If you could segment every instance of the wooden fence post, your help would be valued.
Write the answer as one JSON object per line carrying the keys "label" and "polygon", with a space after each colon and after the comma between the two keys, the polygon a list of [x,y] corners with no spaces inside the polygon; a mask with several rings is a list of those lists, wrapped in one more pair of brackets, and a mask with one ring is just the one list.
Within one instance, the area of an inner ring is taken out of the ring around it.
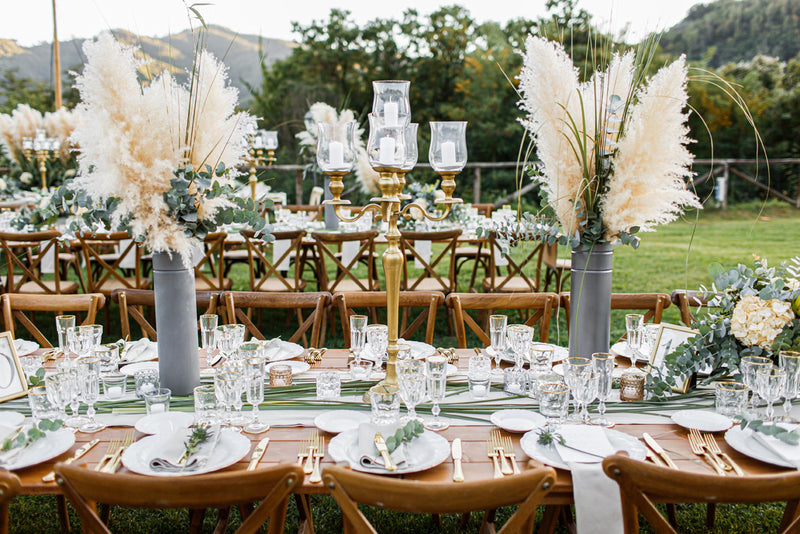
{"label": "wooden fence post", "polygon": [[[475,167],[474,179],[473,190],[473,204],[479,204],[481,195],[481,167]],[[800,196],[797,201],[800,202]]]}
{"label": "wooden fence post", "polygon": [[302,204],[302,195],[303,189],[302,185],[303,177],[303,172],[302,168],[296,170],[296,174],[295,193],[296,198],[295,203],[299,205]]}

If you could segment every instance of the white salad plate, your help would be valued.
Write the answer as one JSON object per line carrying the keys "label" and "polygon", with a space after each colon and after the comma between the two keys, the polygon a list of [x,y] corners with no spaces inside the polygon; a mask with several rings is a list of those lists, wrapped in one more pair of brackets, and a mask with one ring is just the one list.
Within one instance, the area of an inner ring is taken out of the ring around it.
{"label": "white salad plate", "polygon": [[[47,432],[45,436],[34,441],[27,447],[10,457],[7,463],[0,464],[4,468],[10,471],[18,470],[37,465],[48,461],[59,456],[69,450],[75,444],[75,435],[71,430],[63,428],[53,432]],[[4,457],[8,457],[12,454],[12,450],[7,453],[0,455],[0,462]]]}
{"label": "white salad plate", "polygon": [[490,419],[492,423],[500,428],[509,432],[518,433],[528,432],[545,424],[546,418],[540,414],[531,410],[517,409],[509,409],[505,410],[500,410],[491,414]]}
{"label": "white salad plate", "polygon": [[357,430],[360,424],[369,422],[371,417],[369,412],[350,410],[330,410],[322,413],[315,417],[314,422],[316,427],[324,432],[335,434],[352,430]]}
{"label": "white salad plate", "polygon": [[194,418],[192,414],[185,412],[165,412],[163,413],[157,413],[145,416],[138,420],[135,425],[135,429],[141,433],[146,434],[172,433],[182,429],[188,428],[194,422]]}
{"label": "white salad plate", "polygon": [[[630,359],[630,351],[628,347],[627,341],[620,341],[611,346],[609,352],[615,356],[619,356]],[[649,361],[649,355],[643,354],[636,354],[636,361]]]}
{"label": "white salad plate", "polygon": [[730,429],[733,424],[733,420],[725,416],[712,411],[704,410],[682,410],[673,413],[670,418],[680,426],[687,429],[695,429],[704,432],[721,432]]}
{"label": "white salad plate", "polygon": [[158,371],[159,367],[158,362],[153,362],[148,361],[144,362],[139,362],[126,365],[120,368],[119,372],[127,376],[132,377],[136,372],[141,370],[150,369]]}
{"label": "white salad plate", "polygon": [[[797,468],[797,466],[790,463],[754,438],[752,429],[743,429],[738,425],[729,429],[724,436],[726,442],[734,449],[738,452],[744,455],[772,465],[789,468]],[[782,453],[786,458],[800,463],[800,445],[792,446],[785,444],[765,435],[763,438],[781,449]]]}
{"label": "white salad plate", "polygon": [[306,351],[301,345],[291,342],[280,340],[279,339],[277,344],[271,344],[267,341],[264,356],[268,362],[273,362],[287,360],[301,356]]}

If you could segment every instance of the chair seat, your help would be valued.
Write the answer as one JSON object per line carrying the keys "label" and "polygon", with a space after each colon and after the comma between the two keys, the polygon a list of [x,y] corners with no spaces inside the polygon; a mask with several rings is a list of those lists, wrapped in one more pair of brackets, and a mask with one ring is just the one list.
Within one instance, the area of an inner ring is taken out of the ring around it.
{"label": "chair seat", "polygon": [[571,268],[571,259],[557,259],[554,268],[557,269],[570,270]]}
{"label": "chair seat", "polygon": [[[506,292],[511,293],[536,291],[538,288],[533,288],[521,277],[514,277],[507,281],[500,279],[506,282],[500,288],[493,288],[491,278],[485,278],[483,281],[483,287],[485,292]],[[529,277],[529,279],[535,286],[535,280]]]}
{"label": "chair seat", "polygon": [[446,292],[450,291],[451,283],[449,279],[450,278],[442,277],[442,282],[447,285],[446,289],[436,278],[428,278],[424,278],[418,283],[419,278],[411,278],[407,280],[407,286],[409,290],[418,291],[433,291]]}
{"label": "chair seat", "polygon": [[224,256],[225,262],[245,262],[249,261],[247,249],[238,249],[226,251]]}
{"label": "chair seat", "polygon": [[[46,292],[38,283],[31,281],[25,283],[21,285],[17,292],[22,293],[34,294],[37,293],[56,293],[56,289],[55,282],[47,280],[41,283],[49,289]],[[77,282],[71,281],[60,281],[60,293],[77,293],[79,286]]]}
{"label": "chair seat", "polygon": [[[214,279],[214,285],[205,280],[196,278],[195,281],[196,291],[210,291],[221,290],[215,285],[218,280]],[[229,290],[232,286],[232,279],[224,278],[223,281],[223,290]]]}
{"label": "chair seat", "polygon": [[[300,280],[297,288],[286,287],[286,285],[276,278],[269,278],[257,288],[253,288],[254,291],[267,292],[279,292],[296,291],[300,292],[304,290],[307,284],[306,280]],[[287,280],[291,285],[292,279]]]}

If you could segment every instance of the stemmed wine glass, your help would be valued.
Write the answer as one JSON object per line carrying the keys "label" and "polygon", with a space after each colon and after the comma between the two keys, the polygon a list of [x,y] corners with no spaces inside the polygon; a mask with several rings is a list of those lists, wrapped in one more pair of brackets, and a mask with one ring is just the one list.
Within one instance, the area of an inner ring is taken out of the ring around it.
{"label": "stemmed wine glass", "polygon": [[270,426],[260,421],[259,416],[259,405],[264,399],[264,368],[265,360],[260,357],[251,357],[245,360],[246,386],[246,390],[247,402],[252,406],[252,420],[243,427],[244,431],[250,433],[257,434],[269,430]]}
{"label": "stemmed wine glass", "polygon": [[783,393],[786,380],[786,372],[779,368],[773,366],[768,368],[763,368],[758,370],[756,376],[756,386],[759,393],[767,402],[766,417],[766,421],[772,421],[774,417],[773,403],[779,399]]}
{"label": "stemmed wine glass", "polygon": [[514,354],[515,362],[515,369],[521,369],[524,361],[526,351],[530,351],[530,346],[532,342],[534,332],[532,327],[522,324],[514,324],[507,327],[507,331],[508,341]]}
{"label": "stemmed wine glass", "polygon": [[229,388],[228,397],[230,399],[232,411],[231,412],[230,424],[236,427],[241,427],[248,423],[249,419],[242,413],[243,401],[242,397],[246,390],[247,386],[245,363],[240,360],[230,360],[223,364],[223,372],[232,373],[234,380],[227,383]]}
{"label": "stemmed wine glass", "polygon": [[88,433],[98,432],[107,426],[96,421],[94,404],[97,400],[99,396],[100,366],[100,359],[96,357],[85,357],[77,360],[77,369],[78,381],[80,388],[80,394],[84,402],[88,405],[87,412],[88,421],[79,427],[80,431]]}
{"label": "stemmed wine glass", "polygon": [[644,316],[641,314],[626,314],[625,318],[626,322],[627,342],[627,349],[628,355],[631,361],[631,368],[636,370],[636,360],[641,347],[642,337],[643,320]]}
{"label": "stemmed wine glass", "polygon": [[[564,362],[564,378],[572,394],[575,405],[575,414],[577,415],[581,405],[578,390],[582,389],[593,370],[592,362],[589,358],[581,357],[569,357]],[[571,416],[570,419],[575,418],[575,416]]]}
{"label": "stemmed wine glass", "polygon": [[64,373],[59,372],[45,377],[45,389],[48,400],[58,409],[59,418],[65,421],[67,420],[66,407],[70,402],[72,398],[71,383],[71,378]]}
{"label": "stemmed wine glass", "polygon": [[428,392],[433,403],[432,411],[433,419],[428,421],[424,424],[425,428],[434,431],[440,431],[448,428],[449,424],[439,419],[440,410],[439,403],[445,398],[446,382],[446,373],[447,359],[443,356],[437,355],[435,356],[430,356],[426,359],[427,371]]}
{"label": "stemmed wine glass", "polygon": [[748,356],[740,359],[739,367],[742,377],[742,381],[753,393],[748,405],[753,409],[757,408],[759,393],[756,382],[757,371],[772,367],[772,362],[768,357]]}
{"label": "stemmed wine glass", "polygon": [[59,315],[55,317],[58,337],[59,351],[64,357],[64,359],[68,361],[70,357],[68,349],[68,330],[76,326],[76,315]]}
{"label": "stemmed wine glass", "polygon": [[79,412],[81,396],[81,391],[77,365],[78,360],[63,362],[57,365],[58,372],[64,375],[66,381],[65,385],[69,394],[69,404],[71,411],[71,415],[63,422],[67,426],[77,428],[86,423],[88,418],[80,415]]}
{"label": "stemmed wine glass", "polygon": [[606,402],[611,391],[613,382],[614,356],[608,353],[595,353],[592,357],[594,371],[597,376],[597,397],[599,401],[598,412],[600,418],[593,420],[594,424],[610,428],[615,425],[605,417],[606,409]]}
{"label": "stemmed wine glass", "polygon": [[230,426],[235,426],[233,422],[234,418],[232,411],[235,405],[237,395],[239,399],[241,405],[241,393],[238,383],[241,379],[241,374],[229,370],[225,370],[214,375],[215,394],[219,403],[223,405],[225,412],[224,420]]}
{"label": "stemmed wine glass", "polygon": [[491,374],[503,376],[503,370],[499,367],[503,353],[506,349],[507,341],[507,316],[503,315],[492,315],[489,317],[490,337],[490,347],[494,353],[495,361],[495,367]]}
{"label": "stemmed wine glass", "polygon": [[422,400],[425,395],[426,391],[425,362],[421,360],[414,360],[409,359],[398,361],[398,383],[400,395],[407,408],[408,412],[405,421],[422,420],[416,413],[415,408]]}
{"label": "stemmed wine glass", "polygon": [[362,353],[366,342],[366,331],[368,323],[368,317],[365,315],[350,315],[350,345],[355,361],[360,362]]}
{"label": "stemmed wine glass", "polygon": [[[67,339],[69,351],[75,353],[79,358],[88,355],[89,353],[96,344],[96,340],[95,331],[92,324],[84,326],[75,326],[67,330]],[[70,362],[67,358],[64,363]]]}
{"label": "stemmed wine glass", "polygon": [[386,351],[388,347],[388,326],[381,324],[374,324],[368,326],[366,330],[367,340],[370,347],[370,351],[375,358],[376,366],[379,368],[387,359]]}
{"label": "stemmed wine glass", "polygon": [[572,390],[576,400],[580,409],[580,422],[583,424],[588,424],[592,422],[588,413],[588,404],[592,402],[597,396],[599,376],[594,370],[590,370],[589,372],[581,375],[575,383],[578,387]]}
{"label": "stemmed wine glass", "polygon": [[800,386],[800,352],[792,351],[779,351],[779,367],[786,372],[786,378],[783,396],[785,399],[783,406],[783,421],[792,422],[790,415],[792,404],[792,400],[796,398],[798,394],[798,389]]}

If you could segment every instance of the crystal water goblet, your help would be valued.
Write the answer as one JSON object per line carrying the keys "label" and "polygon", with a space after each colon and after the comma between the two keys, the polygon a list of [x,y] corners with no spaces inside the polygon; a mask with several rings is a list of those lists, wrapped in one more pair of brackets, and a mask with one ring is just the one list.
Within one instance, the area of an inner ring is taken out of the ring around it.
{"label": "crystal water goblet", "polygon": [[76,315],[59,315],[55,317],[57,331],[59,348],[59,352],[63,354],[65,359],[69,360],[68,341],[68,330],[76,326]]}
{"label": "crystal water goblet", "polygon": [[792,400],[797,397],[800,384],[800,352],[794,351],[779,351],[779,367],[786,372],[786,379],[783,396],[785,399],[783,406],[783,412],[782,421],[791,422],[793,421],[790,415],[792,404]]}
{"label": "crystal water goblet", "polygon": [[58,417],[64,421],[67,420],[66,406],[69,404],[72,398],[72,390],[71,378],[65,374],[59,372],[45,377],[45,387],[47,398],[58,410]]}
{"label": "crystal water goblet", "polygon": [[360,363],[362,354],[366,341],[366,334],[368,322],[368,316],[364,315],[351,315],[349,319],[350,329],[350,345],[355,361]]}
{"label": "crystal water goblet", "polygon": [[491,373],[495,375],[502,376],[504,371],[500,368],[501,357],[506,348],[507,344],[507,316],[503,315],[490,315],[489,319],[490,337],[490,347],[494,353],[495,361],[495,367]]}
{"label": "crystal water goblet", "polygon": [[69,404],[71,411],[71,415],[63,422],[67,426],[77,428],[88,421],[88,418],[79,414],[81,395],[77,364],[77,360],[73,360],[68,362],[64,361],[57,365],[58,372],[65,376],[66,386],[69,396]]}
{"label": "crystal water goblet", "polygon": [[627,349],[628,355],[631,361],[631,367],[635,368],[637,356],[641,347],[643,322],[644,316],[641,314],[626,314],[625,319],[627,338]]}
{"label": "crystal water goblet", "polygon": [[427,371],[427,385],[428,393],[433,403],[432,411],[433,419],[424,423],[425,428],[434,431],[440,431],[448,428],[449,424],[439,419],[440,409],[439,403],[445,398],[446,382],[446,373],[447,359],[443,356],[437,355],[435,356],[430,356],[426,359]]}
{"label": "crystal water goblet", "polygon": [[426,393],[426,379],[425,368],[426,362],[422,360],[409,360],[398,361],[398,383],[400,395],[407,408],[407,416],[403,419],[407,421],[417,420],[421,422],[421,418],[416,414],[416,407],[423,399]]}
{"label": "crystal water goblet", "polygon": [[99,396],[100,371],[101,363],[100,358],[96,357],[85,357],[77,360],[77,369],[78,381],[80,388],[80,394],[84,402],[88,405],[87,412],[88,421],[79,427],[80,432],[93,433],[103,429],[107,426],[98,422],[95,420],[95,410],[94,405]]}
{"label": "crystal water goblet", "polygon": [[757,408],[759,393],[756,382],[757,373],[760,369],[764,369],[772,367],[772,363],[771,359],[765,357],[751,356],[740,358],[739,369],[742,376],[742,381],[753,393],[748,405],[748,407],[755,410]]}
{"label": "crystal water goblet", "polygon": [[387,356],[386,352],[388,345],[388,326],[381,324],[372,324],[367,327],[367,341],[370,347],[370,351],[375,359],[376,367],[378,367],[387,360]]}
{"label": "crystal water goblet", "polygon": [[592,372],[592,360],[584,357],[568,357],[563,364],[565,381],[572,393],[575,406],[575,415],[573,416],[577,421],[580,405],[580,403],[576,395],[576,390],[581,387],[581,383],[586,380],[587,376]]}
{"label": "crystal water goblet", "polygon": [[67,330],[67,338],[69,351],[77,355],[77,357],[82,357],[87,355],[91,351],[95,344],[95,336],[94,329],[90,326],[76,326]]}
{"label": "crystal water goblet", "polygon": [[256,356],[245,359],[246,389],[247,402],[252,406],[251,417],[251,421],[243,427],[245,432],[256,434],[269,430],[270,426],[260,421],[259,416],[259,405],[264,401],[264,370],[265,360],[261,357]]}
{"label": "crystal water goblet", "polygon": [[598,389],[598,375],[593,369],[575,381],[577,388],[572,390],[574,396],[577,401],[580,408],[580,422],[583,424],[589,424],[591,421],[588,411],[588,405],[596,398]]}
{"label": "crystal water goblet", "polygon": [[529,352],[533,337],[534,331],[532,327],[522,324],[512,324],[507,327],[507,335],[509,344],[514,354],[515,364],[515,369],[521,369],[524,363],[526,352]]}
{"label": "crystal water goblet", "polygon": [[595,424],[606,427],[613,427],[614,423],[610,422],[605,415],[606,411],[606,402],[612,389],[613,379],[613,373],[615,360],[613,355],[609,353],[593,353],[592,358],[594,371],[597,376],[597,397],[599,401],[598,412],[600,417],[593,421]]}
{"label": "crystal water goblet", "polygon": [[778,400],[782,396],[786,380],[786,371],[776,367],[770,367],[759,369],[756,374],[756,386],[761,397],[765,399],[767,403],[766,414],[766,420],[771,422],[774,418],[774,414],[773,403]]}

